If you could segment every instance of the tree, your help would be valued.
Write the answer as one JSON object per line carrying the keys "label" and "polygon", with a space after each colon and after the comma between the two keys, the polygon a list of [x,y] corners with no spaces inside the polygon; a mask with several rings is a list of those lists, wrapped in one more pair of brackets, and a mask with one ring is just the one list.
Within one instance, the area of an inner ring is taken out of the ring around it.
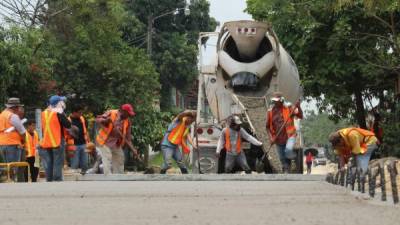
{"label": "tree", "polygon": [[[129,9],[142,23],[142,35],[124,35],[126,41],[142,48],[149,47],[144,45],[147,41],[147,34],[149,27],[149,21],[153,28],[152,33],[151,58],[160,74],[161,90],[161,107],[164,109],[171,107],[170,96],[170,88],[174,87],[183,92],[193,84],[193,80],[197,77],[197,40],[199,31],[213,31],[216,26],[216,21],[209,16],[209,3],[204,0],[190,1],[190,15],[185,15],[183,10],[174,10],[185,8],[185,0],[158,0],[154,1],[140,0],[134,1],[128,1],[127,5]],[[157,16],[164,15],[160,17]]]}
{"label": "tree", "polygon": [[48,93],[52,91],[54,84],[51,79],[51,70],[54,60],[48,56],[47,52],[37,48],[38,44],[43,41],[44,37],[40,29],[17,27],[12,26],[8,28],[0,27],[0,55],[2,56],[0,60],[0,102],[5,102],[8,97],[17,97],[21,98],[22,102],[29,107],[38,106],[44,103]]}
{"label": "tree", "polygon": [[302,132],[304,139],[305,146],[313,146],[311,145],[325,146],[329,145],[328,141],[328,137],[330,133],[340,129],[345,128],[351,126],[348,122],[344,121],[340,121],[339,123],[335,123],[330,119],[328,114],[316,114],[312,113],[306,117],[302,122]]}
{"label": "tree", "polygon": [[[381,26],[380,22],[373,17],[367,15],[364,9],[356,6],[343,8],[339,11],[334,11],[336,6],[335,2],[328,2],[321,0],[309,1],[301,0],[297,1],[279,0],[248,0],[248,10],[256,20],[267,20],[271,22],[282,43],[289,51],[298,65],[303,84],[307,95],[318,99],[320,110],[328,112],[333,119],[339,120],[345,118],[352,118],[362,127],[366,128],[365,99],[373,97],[382,98],[384,90],[393,90],[393,83],[387,81],[395,79],[387,69],[368,64],[360,53],[367,53],[372,56],[378,55],[388,58],[390,46],[386,45],[377,38],[370,38],[371,35],[360,35],[376,33],[385,34],[386,28]],[[381,12],[383,17],[385,12]]]}
{"label": "tree", "polygon": [[102,0],[90,1],[68,0],[50,6],[56,8],[68,8],[65,14],[60,14],[50,22],[49,27],[54,41],[50,41],[58,51],[54,52],[54,57],[58,59],[54,67],[54,72],[58,86],[64,93],[75,93],[80,100],[85,102],[88,107],[97,114],[107,108],[118,106],[126,101],[136,105],[142,105],[151,108],[154,98],[154,91],[159,85],[157,72],[143,50],[129,46],[122,39],[122,28],[132,19],[125,10],[121,0],[106,1]]}

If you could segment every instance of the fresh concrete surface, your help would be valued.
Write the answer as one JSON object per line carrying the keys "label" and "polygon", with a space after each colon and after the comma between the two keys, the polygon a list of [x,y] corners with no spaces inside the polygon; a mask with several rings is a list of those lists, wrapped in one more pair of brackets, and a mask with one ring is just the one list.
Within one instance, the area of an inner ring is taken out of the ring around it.
{"label": "fresh concrete surface", "polygon": [[170,224],[177,225],[214,224],[222,225],[279,224],[286,225],[290,224],[319,225],[327,224],[352,225],[398,224],[400,217],[400,208],[390,205],[383,205],[375,204],[371,201],[358,198],[345,189],[320,181],[188,181],[93,181],[91,182],[31,183],[20,183],[0,184],[0,225],[17,224],[64,225],[80,224],[84,225],[117,224],[125,225],[129,224],[140,225]]}
{"label": "fresh concrete surface", "polygon": [[291,174],[250,174],[252,175],[244,174],[184,174],[186,175],[178,174],[171,175],[151,174],[119,174],[114,174],[105,176],[100,174],[96,175],[86,175],[82,176],[78,174],[68,179],[70,180],[83,181],[322,181],[326,179],[326,175],[313,175]]}

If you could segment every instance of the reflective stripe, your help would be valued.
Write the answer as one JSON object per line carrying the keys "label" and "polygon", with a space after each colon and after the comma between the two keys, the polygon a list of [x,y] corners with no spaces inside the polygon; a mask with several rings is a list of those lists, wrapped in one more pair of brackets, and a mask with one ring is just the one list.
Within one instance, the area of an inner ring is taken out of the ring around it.
{"label": "reflective stripe", "polygon": [[[104,145],[109,135],[113,129],[114,124],[117,118],[118,112],[118,110],[111,110],[110,113],[111,123],[105,128],[106,127],[101,127],[99,130],[99,132],[96,138],[96,142],[100,145]],[[122,133],[123,137],[122,138],[121,144],[122,146],[125,142],[125,138],[129,124],[128,118],[123,121],[123,129]]]}
{"label": "reflective stripe", "polygon": [[[288,138],[296,135],[296,128],[295,128],[293,119],[290,116],[290,109],[287,107],[283,106],[281,111],[283,116],[284,124],[286,121],[286,125],[285,128]],[[268,120],[270,131],[273,137],[274,137],[278,134],[275,133],[278,132],[273,126],[272,118],[273,118],[272,110],[269,110],[268,113]],[[279,127],[278,129],[280,129]]]}
{"label": "reflective stripe", "polygon": [[30,157],[35,156],[36,151],[36,147],[38,143],[38,135],[36,131],[34,131],[33,138],[32,137],[29,133],[30,132],[26,132],[25,137],[25,149],[27,152],[27,157]]}
{"label": "reflective stripe", "polygon": [[49,111],[47,109],[45,112],[44,110],[45,119],[45,128],[44,135],[48,135],[49,138],[52,146],[55,147],[57,146],[55,139],[51,131],[50,125],[52,117],[53,117],[55,113],[54,112],[49,115]]}
{"label": "reflective stripe", "polygon": [[349,138],[349,134],[353,131],[356,131],[363,136],[362,140],[360,140],[360,153],[363,154],[366,152],[367,152],[367,146],[366,142],[368,142],[371,137],[375,136],[376,135],[372,132],[371,131],[359,128],[354,128],[354,127],[352,128],[346,128],[339,131],[343,136],[346,143],[349,147],[349,148],[344,149],[346,155],[347,154],[351,154],[352,150],[352,149],[347,139]]}
{"label": "reflective stripe", "polygon": [[[230,128],[226,128],[225,133],[225,148],[227,152],[231,152],[231,145],[230,132]],[[237,153],[240,153],[241,151],[241,137],[240,132],[237,132],[238,137],[237,138],[236,145],[236,149]]]}
{"label": "reflective stripe", "polygon": [[183,117],[181,122],[177,124],[177,126],[173,129],[172,130],[168,136],[168,139],[172,144],[179,145],[183,148],[182,149],[183,153],[187,154],[190,153],[190,149],[187,144],[187,136],[189,133],[189,127],[186,126],[185,123],[187,119],[187,117]]}

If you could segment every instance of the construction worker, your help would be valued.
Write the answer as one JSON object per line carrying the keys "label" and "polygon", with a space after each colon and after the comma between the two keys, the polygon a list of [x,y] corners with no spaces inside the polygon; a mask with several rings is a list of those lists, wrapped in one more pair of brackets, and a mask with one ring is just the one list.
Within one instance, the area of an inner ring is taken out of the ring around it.
{"label": "construction worker", "polygon": [[123,104],[119,110],[110,110],[101,115],[96,118],[96,122],[101,126],[98,135],[96,139],[97,144],[102,156],[102,160],[104,169],[104,174],[107,175],[111,173],[118,174],[124,174],[124,153],[122,148],[126,145],[130,147],[136,157],[138,151],[132,147],[131,140],[131,123],[128,118],[135,116],[132,105],[128,104]]}
{"label": "construction worker", "polygon": [[238,116],[231,116],[229,126],[223,129],[217,145],[216,154],[219,159],[220,153],[224,147],[226,151],[225,168],[225,173],[231,173],[235,165],[235,161],[247,174],[251,174],[251,170],[247,162],[245,154],[242,150],[241,142],[242,144],[242,139],[246,140],[252,144],[260,147],[263,144],[255,138],[246,132],[246,130],[241,127],[242,122]]}
{"label": "construction worker", "polygon": [[48,108],[43,111],[41,117],[42,127],[42,131],[43,137],[39,145],[40,146],[39,153],[43,167],[44,167],[46,175],[46,179],[48,182],[55,181],[62,181],[63,179],[64,151],[65,142],[64,139],[64,129],[71,129],[71,124],[64,113],[66,106],[65,102],[66,98],[62,96],[55,95],[50,97],[49,102]]}
{"label": "construction worker", "polygon": [[89,136],[87,130],[86,120],[82,115],[83,111],[83,107],[77,104],[72,106],[72,113],[68,118],[72,125],[76,126],[78,129],[76,133],[76,137],[70,136],[72,135],[67,135],[66,139],[67,145],[67,151],[74,151],[73,157],[71,161],[71,168],[75,170],[81,167],[81,173],[84,174],[88,168],[88,155],[85,150],[86,146],[90,141]]}
{"label": "construction worker", "polygon": [[[36,153],[36,149],[39,143],[39,138],[38,134],[35,129],[36,125],[34,120],[30,120],[26,123],[26,127],[27,131],[25,134],[25,141],[24,146],[26,153],[26,162],[28,162],[30,171],[31,178],[32,182],[37,182],[38,172],[39,174],[39,168],[34,166],[35,165]],[[27,174],[26,177],[28,177]]]}
{"label": "construction worker", "polygon": [[370,131],[359,128],[351,127],[349,128],[342,129],[332,133],[329,136],[329,141],[332,145],[335,150],[335,152],[339,157],[339,168],[343,168],[348,161],[351,156],[355,156],[355,160],[358,169],[362,169],[364,175],[367,171],[369,161],[372,154],[378,147],[378,140],[374,133]]}
{"label": "construction worker", "polygon": [[[24,137],[26,131],[21,120],[24,110],[19,98],[9,98],[6,104],[5,103],[6,109],[0,113],[0,155],[3,160],[7,163],[14,162],[21,162],[23,154],[22,145]],[[14,174],[22,174],[23,170],[18,169],[14,169]],[[20,180],[24,180],[22,176]]]}
{"label": "construction worker", "polygon": [[269,134],[271,144],[276,144],[277,149],[283,169],[284,173],[288,173],[290,162],[290,160],[295,158],[295,154],[293,150],[296,139],[296,129],[294,123],[294,117],[301,119],[303,118],[303,113],[300,107],[300,102],[297,102],[295,106],[285,104],[285,100],[281,92],[275,92],[271,99],[273,107],[267,111],[267,121],[266,128]]}
{"label": "construction worker", "polygon": [[[196,147],[191,139],[189,131],[191,124],[195,121],[196,117],[196,111],[190,110],[186,110],[178,115],[169,125],[165,134],[161,142],[161,149],[163,156],[164,162],[161,169],[160,173],[165,174],[168,169],[171,168],[172,164],[171,158],[173,158],[176,162],[181,171],[182,174],[187,174],[188,172],[187,168],[183,160],[182,153],[188,154],[190,150],[188,146],[188,143],[194,147]],[[180,152],[179,145],[183,149]]]}

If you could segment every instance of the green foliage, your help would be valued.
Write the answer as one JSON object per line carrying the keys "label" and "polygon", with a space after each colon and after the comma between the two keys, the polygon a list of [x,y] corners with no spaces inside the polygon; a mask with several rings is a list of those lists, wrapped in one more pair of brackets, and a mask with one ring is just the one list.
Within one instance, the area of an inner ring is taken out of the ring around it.
{"label": "green foliage", "polygon": [[69,13],[58,17],[50,24],[50,28],[56,39],[53,47],[58,50],[53,54],[57,59],[54,71],[60,88],[67,93],[75,93],[92,110],[97,113],[102,112],[105,108],[116,107],[125,102],[129,102],[135,105],[143,104],[151,107],[154,99],[155,90],[158,89],[158,75],[154,67],[142,50],[129,46],[123,41],[121,29],[126,28],[126,23],[132,19],[124,9],[124,5],[119,0],[107,1],[99,0],[95,1],[64,1],[62,6],[55,5],[54,7],[70,7]]}
{"label": "green foliage", "polygon": [[35,106],[46,98],[47,94],[51,89],[51,68],[54,63],[53,59],[48,57],[46,52],[42,51],[39,47],[44,38],[42,31],[40,29],[32,28],[32,29],[17,27],[4,28],[0,26],[0,53],[1,57],[0,62],[0,102],[4,103],[8,97],[20,97],[22,101],[28,106]]}
{"label": "green foliage", "polygon": [[153,1],[141,0],[127,2],[128,9],[142,22],[142,35],[137,35],[126,39],[127,43],[132,43],[144,48],[148,46],[143,45],[146,40],[147,31],[149,19],[154,19],[152,35],[152,53],[151,58],[155,65],[160,75],[161,89],[161,99],[160,101],[162,109],[167,109],[171,107],[170,96],[170,88],[174,87],[183,92],[192,86],[194,80],[197,76],[197,45],[198,33],[202,31],[214,31],[217,23],[214,19],[209,16],[209,3],[205,0],[201,0],[191,1],[190,8],[190,15],[185,15],[183,10],[174,11],[177,9],[181,9],[185,7],[185,0],[157,0]]}
{"label": "green foliage", "polygon": [[329,115],[325,114],[311,114],[306,117],[302,122],[302,132],[304,140],[305,146],[311,146],[315,145],[320,146],[329,146],[328,138],[329,134],[334,131],[351,126],[348,122],[342,120],[338,123],[334,123],[329,117]]}
{"label": "green foliage", "polygon": [[[376,97],[381,95],[384,90],[393,90],[393,82],[394,78],[389,67],[377,66],[370,62],[377,62],[377,56],[384,58],[393,58],[388,52],[390,45],[381,40],[380,36],[390,37],[386,27],[381,26],[381,22],[374,17],[368,15],[363,8],[356,6],[343,8],[339,11],[333,10],[336,6],[334,1],[328,1],[321,0],[311,1],[301,0],[297,1],[279,0],[247,0],[248,6],[247,10],[256,20],[267,20],[271,22],[283,45],[292,55],[298,66],[306,94],[319,100],[319,109],[330,114],[337,121],[348,118],[355,120],[361,127],[365,127],[365,115],[364,96]],[[389,18],[382,11],[381,16],[385,19]]]}
{"label": "green foliage", "polygon": [[161,112],[153,110],[146,108],[138,107],[136,110],[137,116],[133,119],[132,132],[134,138],[133,140],[135,146],[139,147],[141,153],[150,145],[156,148],[155,150],[159,150],[158,148],[160,143],[167,128],[169,123],[171,122],[172,114],[168,112]]}
{"label": "green foliage", "polygon": [[392,156],[400,157],[400,144],[399,140],[400,128],[400,103],[398,102],[393,108],[390,112],[383,113],[386,118],[386,120],[383,126],[383,144],[384,148],[387,155]]}

